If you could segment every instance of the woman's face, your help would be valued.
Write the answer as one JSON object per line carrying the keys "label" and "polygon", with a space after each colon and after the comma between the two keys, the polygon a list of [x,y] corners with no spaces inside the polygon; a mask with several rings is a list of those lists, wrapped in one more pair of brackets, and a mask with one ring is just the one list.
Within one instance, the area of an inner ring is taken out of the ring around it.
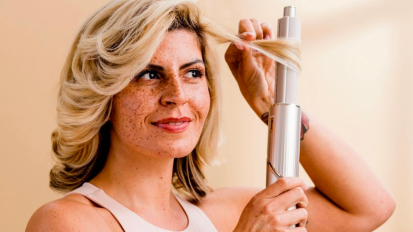
{"label": "woman's face", "polygon": [[135,80],[113,98],[113,106],[111,115],[112,129],[111,136],[112,146],[128,150],[138,154],[155,157],[182,157],[188,155],[195,147],[203,129],[203,125],[210,108],[210,98],[199,40],[195,34],[183,29],[168,32],[146,68],[136,76]]}

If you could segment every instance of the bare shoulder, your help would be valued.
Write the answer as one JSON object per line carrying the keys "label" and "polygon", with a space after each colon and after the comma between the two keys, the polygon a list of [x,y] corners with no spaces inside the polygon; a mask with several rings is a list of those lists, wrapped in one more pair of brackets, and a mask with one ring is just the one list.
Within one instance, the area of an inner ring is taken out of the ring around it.
{"label": "bare shoulder", "polygon": [[35,232],[40,231],[45,232],[52,231],[56,232],[63,231],[109,231],[109,227],[99,211],[97,206],[81,195],[73,194],[58,200],[50,202],[42,206],[33,214],[28,223],[26,230],[26,232]]}
{"label": "bare shoulder", "polygon": [[215,189],[212,193],[208,194],[198,206],[204,211],[214,224],[219,231],[233,231],[238,222],[243,210],[253,196],[263,189],[248,187],[226,187],[224,188]]}

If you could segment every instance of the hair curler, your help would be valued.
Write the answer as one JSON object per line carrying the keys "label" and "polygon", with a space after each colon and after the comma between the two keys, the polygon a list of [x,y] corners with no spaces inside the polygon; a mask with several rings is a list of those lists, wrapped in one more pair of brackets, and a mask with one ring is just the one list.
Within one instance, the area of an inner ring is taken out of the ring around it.
{"label": "hair curler", "polygon": [[[299,165],[300,143],[301,121],[301,108],[297,105],[298,91],[298,79],[299,73],[282,64],[277,63],[277,68],[274,92],[274,104],[270,107],[268,121],[268,139],[267,162],[267,171],[266,186],[270,185],[280,178],[285,177],[298,177]],[[300,19],[296,17],[296,8],[293,6],[288,6],[284,8],[284,17],[278,20],[278,38],[295,40],[300,41],[301,35],[301,23]]]}

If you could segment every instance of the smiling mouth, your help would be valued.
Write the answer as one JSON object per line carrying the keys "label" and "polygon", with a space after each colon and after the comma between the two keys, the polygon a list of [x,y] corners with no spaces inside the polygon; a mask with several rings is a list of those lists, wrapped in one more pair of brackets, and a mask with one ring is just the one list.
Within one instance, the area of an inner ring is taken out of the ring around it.
{"label": "smiling mouth", "polygon": [[185,122],[174,123],[170,122],[172,123],[166,123],[169,125],[180,125],[184,123]]}
{"label": "smiling mouth", "polygon": [[168,118],[160,120],[151,124],[165,131],[172,133],[179,133],[183,132],[188,128],[191,121],[193,121],[189,118],[187,117],[183,117],[181,118]]}

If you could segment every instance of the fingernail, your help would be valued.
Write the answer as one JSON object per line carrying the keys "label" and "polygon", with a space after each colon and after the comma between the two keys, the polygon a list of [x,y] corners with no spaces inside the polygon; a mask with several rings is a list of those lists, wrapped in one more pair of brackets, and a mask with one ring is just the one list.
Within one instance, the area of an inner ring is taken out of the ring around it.
{"label": "fingernail", "polygon": [[243,38],[244,37],[249,36],[255,36],[255,33],[251,32],[246,32],[242,33]]}
{"label": "fingernail", "polygon": [[266,35],[264,39],[266,40],[270,40],[270,36],[268,35]]}
{"label": "fingernail", "polygon": [[308,190],[310,186],[309,185],[307,182],[304,182],[307,188]]}
{"label": "fingernail", "polygon": [[241,42],[237,41],[235,41],[234,44],[239,50],[244,50],[244,47]]}

